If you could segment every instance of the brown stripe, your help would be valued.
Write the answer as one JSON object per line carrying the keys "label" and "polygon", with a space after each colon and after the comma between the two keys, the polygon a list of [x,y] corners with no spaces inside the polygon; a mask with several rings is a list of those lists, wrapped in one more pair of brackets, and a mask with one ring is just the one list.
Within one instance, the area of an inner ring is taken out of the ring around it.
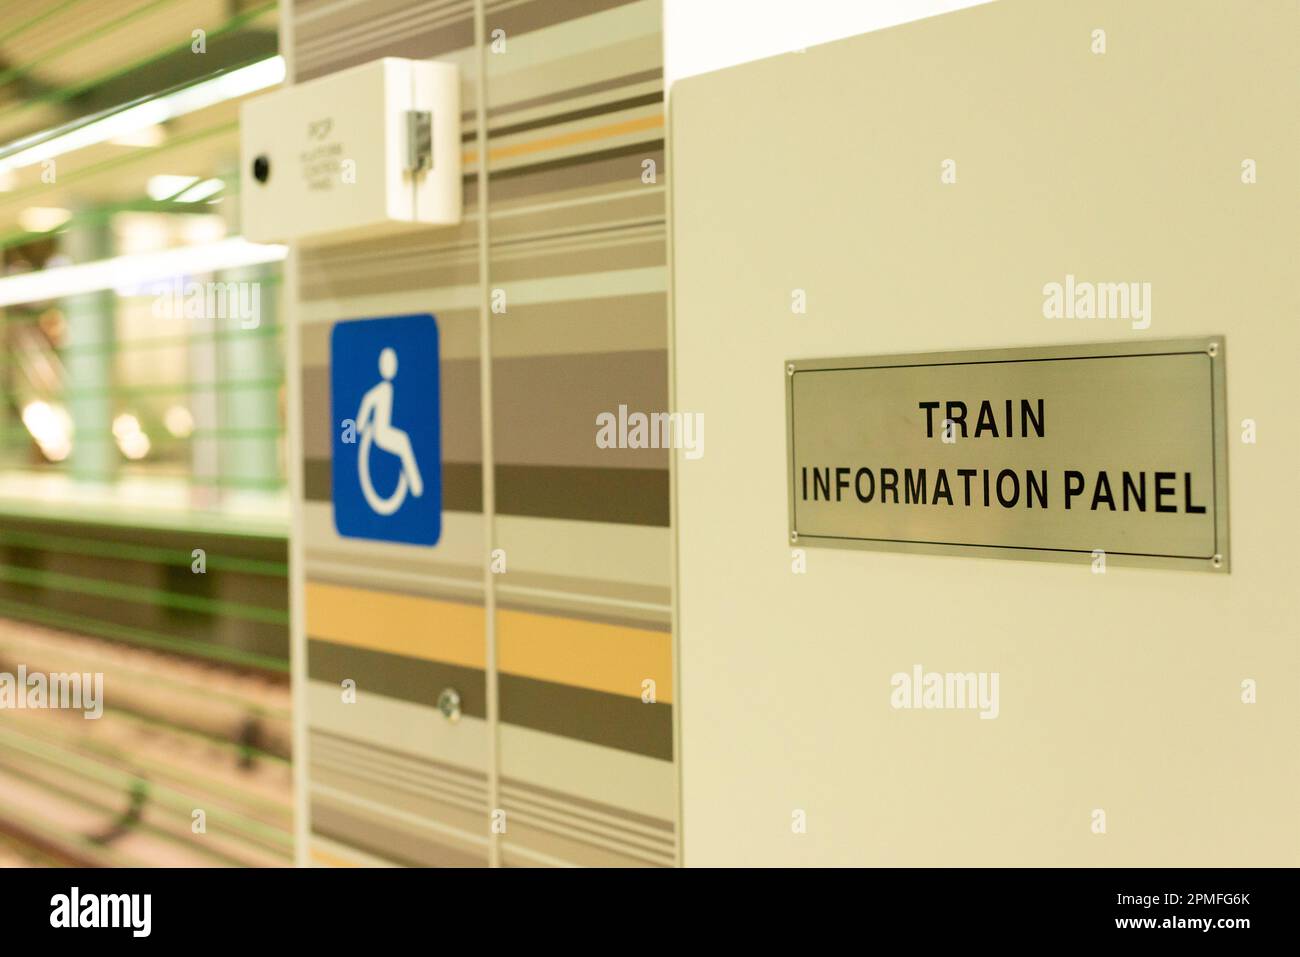
{"label": "brown stripe", "polygon": [[500,721],[668,761],[672,761],[672,729],[671,706],[660,703],[646,704],[639,699],[503,674],[499,674]]}
{"label": "brown stripe", "polygon": [[443,689],[453,688],[460,694],[462,713],[477,718],[486,718],[486,688],[484,671],[477,669],[347,646],[309,637],[308,646],[308,672],[309,678],[339,686],[344,679],[354,679],[358,696],[373,693],[434,708]]}
{"label": "brown stripe", "polygon": [[[482,468],[478,463],[443,462],[442,467],[442,505],[444,511],[469,512],[482,512]],[[327,459],[306,459],[304,463],[304,495],[307,501],[332,502],[332,462]]]}
{"label": "brown stripe", "polygon": [[[671,705],[660,702],[646,704],[638,698],[501,673],[498,679],[501,720],[515,725],[664,760],[672,759]],[[486,718],[486,680],[482,670],[346,646],[310,637],[308,644],[308,677],[337,687],[347,677],[356,681],[358,695],[377,694],[434,708],[442,688],[453,687],[461,696],[463,713],[473,717]]]}
{"label": "brown stripe", "polygon": [[307,501],[317,501],[332,502],[332,464],[330,460],[312,459],[306,459],[303,463],[303,480],[304,496]]}
{"label": "brown stripe", "polygon": [[667,527],[669,523],[669,473],[667,469],[649,469],[515,466],[503,465],[495,467],[497,514]]}

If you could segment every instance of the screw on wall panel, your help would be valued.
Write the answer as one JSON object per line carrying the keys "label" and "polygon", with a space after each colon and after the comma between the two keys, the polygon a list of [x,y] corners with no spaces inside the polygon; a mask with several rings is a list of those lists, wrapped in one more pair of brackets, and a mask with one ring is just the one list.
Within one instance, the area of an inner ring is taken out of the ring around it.
{"label": "screw on wall panel", "polygon": [[461,699],[459,694],[454,688],[446,688],[440,693],[437,704],[438,709],[450,723],[457,723],[461,716]]}
{"label": "screw on wall panel", "polygon": [[1208,355],[1212,357],[1216,356],[1218,352],[1218,342],[1210,342],[1207,348]]}
{"label": "screw on wall panel", "polygon": [[1213,567],[1217,569],[1223,567],[1223,560],[1221,554],[1215,554],[1211,559]]}
{"label": "screw on wall panel", "polygon": [[793,364],[787,364],[786,369],[788,375],[792,376],[795,372],[795,368]]}
{"label": "screw on wall panel", "polygon": [[792,530],[790,534],[790,538],[792,543],[797,542],[798,540],[798,535],[797,531]]}

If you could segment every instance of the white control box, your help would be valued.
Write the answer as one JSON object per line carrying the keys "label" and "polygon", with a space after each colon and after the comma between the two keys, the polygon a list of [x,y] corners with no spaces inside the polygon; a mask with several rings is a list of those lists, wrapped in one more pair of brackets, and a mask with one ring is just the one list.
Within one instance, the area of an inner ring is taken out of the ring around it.
{"label": "white control box", "polygon": [[458,224],[462,213],[460,101],[458,69],[454,64],[384,57],[328,76],[294,85],[247,102],[241,107],[241,228],[244,238],[257,242],[299,242],[307,245],[368,237],[397,231]]}

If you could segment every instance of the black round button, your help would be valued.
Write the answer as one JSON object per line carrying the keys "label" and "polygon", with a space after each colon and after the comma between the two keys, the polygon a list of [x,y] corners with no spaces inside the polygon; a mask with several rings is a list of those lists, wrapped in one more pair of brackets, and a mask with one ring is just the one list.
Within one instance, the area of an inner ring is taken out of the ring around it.
{"label": "black round button", "polygon": [[269,158],[264,154],[256,157],[253,162],[252,171],[253,176],[259,183],[265,183],[269,179],[270,167]]}

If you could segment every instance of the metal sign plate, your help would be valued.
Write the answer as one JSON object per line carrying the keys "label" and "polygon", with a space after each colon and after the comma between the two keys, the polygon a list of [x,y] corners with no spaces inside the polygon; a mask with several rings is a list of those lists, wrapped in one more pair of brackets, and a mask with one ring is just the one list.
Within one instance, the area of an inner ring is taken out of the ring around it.
{"label": "metal sign plate", "polygon": [[1073,562],[1096,561],[1100,552],[1114,563],[1225,572],[1229,570],[1224,338],[1204,338],[1002,350],[788,361],[785,367],[790,539],[794,544]]}

